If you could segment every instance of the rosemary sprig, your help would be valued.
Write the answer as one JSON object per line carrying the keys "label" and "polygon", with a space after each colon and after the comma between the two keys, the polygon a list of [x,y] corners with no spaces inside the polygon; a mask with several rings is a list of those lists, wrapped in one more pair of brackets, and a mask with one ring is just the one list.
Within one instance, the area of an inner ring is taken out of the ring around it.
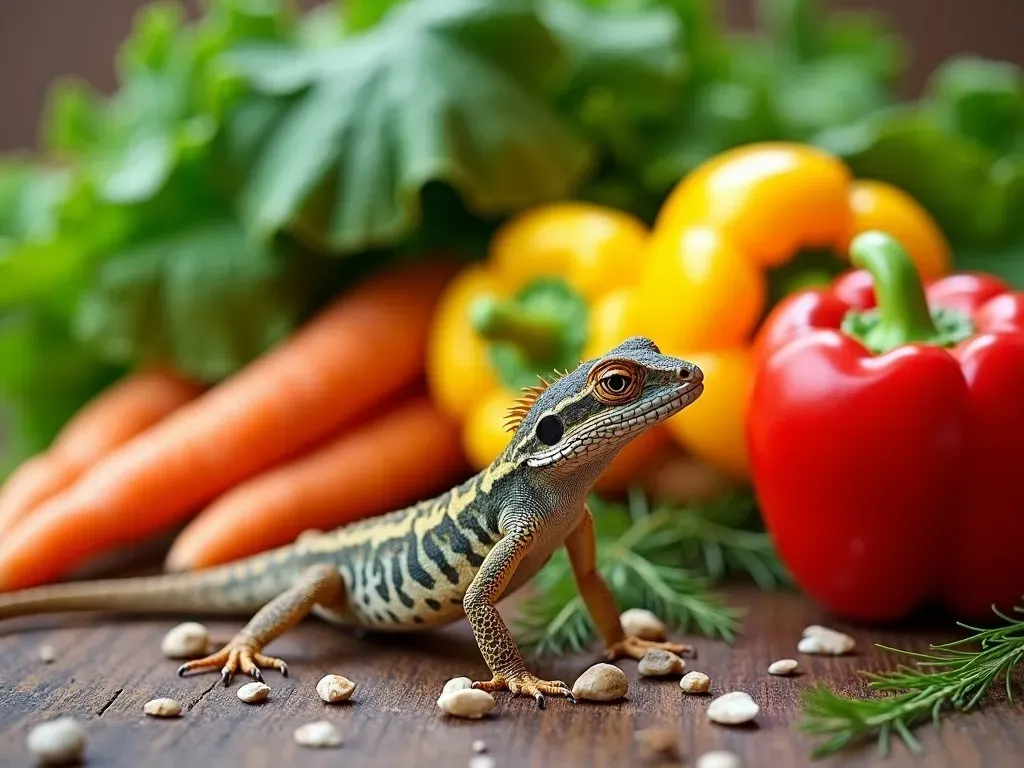
{"label": "rosemary sprig", "polygon": [[[888,755],[892,734],[898,735],[912,752],[919,753],[923,750],[911,730],[929,721],[937,726],[944,711],[968,711],[978,706],[992,685],[1000,676],[1004,677],[1007,698],[1012,702],[1012,673],[1024,659],[1024,620],[1010,617],[993,608],[996,615],[1006,623],[988,630],[957,623],[974,634],[949,643],[930,646],[934,653],[919,653],[878,645],[881,649],[917,658],[915,666],[900,665],[896,671],[880,674],[863,673],[872,680],[868,687],[878,690],[899,692],[889,696],[870,699],[840,696],[819,685],[805,693],[804,710],[805,717],[799,726],[805,733],[829,738],[811,753],[816,758],[831,754],[856,741],[876,736],[880,753]],[[963,649],[968,644],[976,645],[974,649]],[[1015,612],[1024,613],[1024,608],[1016,607]]]}
{"label": "rosemary sprig", "polygon": [[[733,573],[746,573],[765,590],[788,583],[788,576],[776,557],[766,534],[751,528],[760,522],[751,496],[739,495],[708,504],[683,507],[664,505],[652,510],[641,493],[632,493],[626,506],[592,498],[589,502],[595,518],[598,566],[621,608],[642,607],[652,611],[677,630],[686,631],[692,627],[703,634],[732,642],[738,630],[740,613],[709,590],[713,583]],[[521,646],[537,654],[581,651],[593,638],[596,632],[576,587],[567,556],[560,550],[535,578],[536,595],[522,602],[516,623]]]}

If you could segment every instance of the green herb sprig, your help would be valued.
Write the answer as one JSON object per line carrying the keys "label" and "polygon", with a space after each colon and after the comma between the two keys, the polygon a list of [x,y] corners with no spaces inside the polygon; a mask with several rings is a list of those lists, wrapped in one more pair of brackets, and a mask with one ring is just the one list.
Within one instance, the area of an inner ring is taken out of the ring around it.
{"label": "green herb sprig", "polygon": [[[626,505],[591,498],[590,504],[595,520],[598,567],[622,610],[636,607],[650,610],[681,632],[693,628],[705,635],[733,641],[738,631],[741,614],[710,590],[714,583],[733,573],[746,574],[765,590],[789,584],[789,576],[775,555],[767,535],[757,529],[756,507],[748,494],[738,494],[701,505],[682,506],[665,504],[652,509],[643,494],[632,492]],[[593,639],[596,630],[578,592],[567,556],[561,550],[534,579],[535,595],[522,603],[517,617],[518,643],[535,654],[579,652]]]}
{"label": "green herb sprig", "polygon": [[[993,609],[1004,624],[986,630],[958,623],[973,634],[959,640],[930,646],[934,653],[919,653],[878,645],[881,649],[917,658],[915,666],[901,665],[893,672],[878,674],[864,673],[873,681],[868,685],[875,690],[897,692],[890,696],[870,699],[837,695],[819,684],[805,694],[804,718],[799,725],[803,732],[828,738],[811,752],[816,759],[832,754],[855,742],[875,736],[881,754],[888,755],[894,733],[916,754],[923,750],[911,730],[930,721],[937,726],[943,713],[969,711],[979,706],[994,683],[1003,678],[1007,698],[1012,702],[1013,674],[1024,660],[1024,621]],[[1014,610],[1024,614],[1024,607]]]}

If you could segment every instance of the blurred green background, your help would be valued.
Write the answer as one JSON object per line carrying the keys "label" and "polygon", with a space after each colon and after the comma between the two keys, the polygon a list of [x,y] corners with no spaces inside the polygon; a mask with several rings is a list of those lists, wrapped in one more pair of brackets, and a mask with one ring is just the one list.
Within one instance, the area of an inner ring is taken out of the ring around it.
{"label": "blurred green background", "polygon": [[[5,0],[0,6],[0,151],[29,146],[35,142],[37,122],[49,80],[67,73],[80,74],[104,92],[114,88],[114,49],[130,32],[132,15],[144,4],[143,0]],[[909,41],[912,51],[900,90],[907,95],[918,95],[929,73],[946,57],[957,54],[972,54],[1024,64],[1024,47],[1021,36],[1024,29],[1024,1],[1014,0],[836,0],[829,5],[836,10],[870,10],[885,13],[895,31]],[[741,29],[753,26],[753,0],[724,0],[720,4],[720,15],[729,25]],[[308,7],[318,4],[317,0],[299,0],[298,5]],[[194,11],[199,4],[194,0],[184,3]]]}

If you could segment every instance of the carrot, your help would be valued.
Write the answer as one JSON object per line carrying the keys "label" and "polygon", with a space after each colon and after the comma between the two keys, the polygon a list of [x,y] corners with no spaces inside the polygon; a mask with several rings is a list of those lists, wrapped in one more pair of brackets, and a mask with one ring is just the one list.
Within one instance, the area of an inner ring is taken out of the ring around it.
{"label": "carrot", "polygon": [[373,407],[423,373],[428,324],[438,296],[455,269],[455,264],[431,260],[381,271],[335,300],[285,342],[111,453],[66,490],[51,499],[0,542],[0,591],[31,586],[60,578],[97,555],[126,544],[135,543],[182,522],[202,506],[232,486],[338,429],[344,422]]}
{"label": "carrot", "polygon": [[106,389],[84,405],[73,417],[66,422],[47,450],[28,459],[9,477],[0,494],[0,536],[5,535],[40,504],[68,487],[92,465],[117,447],[157,422],[200,393],[202,386],[177,375],[167,368],[154,366],[128,375]]}
{"label": "carrot", "polygon": [[292,542],[306,529],[324,530],[407,505],[445,489],[469,472],[461,447],[458,423],[442,415],[424,394],[416,394],[382,415],[352,431],[346,431],[294,461],[284,463],[235,487],[194,518],[175,539],[165,563],[170,570],[190,570],[224,563]]}

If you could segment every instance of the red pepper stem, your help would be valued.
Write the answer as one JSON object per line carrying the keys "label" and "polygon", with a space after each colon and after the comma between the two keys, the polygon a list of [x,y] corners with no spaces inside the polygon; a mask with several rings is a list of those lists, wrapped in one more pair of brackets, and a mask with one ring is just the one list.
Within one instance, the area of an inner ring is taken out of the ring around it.
{"label": "red pepper stem", "polygon": [[919,274],[904,248],[896,239],[881,231],[867,231],[855,237],[850,246],[851,261],[854,266],[867,269],[872,274],[879,322],[871,328],[865,340],[874,349],[891,349],[910,342],[933,342],[941,335],[931,315]]}

